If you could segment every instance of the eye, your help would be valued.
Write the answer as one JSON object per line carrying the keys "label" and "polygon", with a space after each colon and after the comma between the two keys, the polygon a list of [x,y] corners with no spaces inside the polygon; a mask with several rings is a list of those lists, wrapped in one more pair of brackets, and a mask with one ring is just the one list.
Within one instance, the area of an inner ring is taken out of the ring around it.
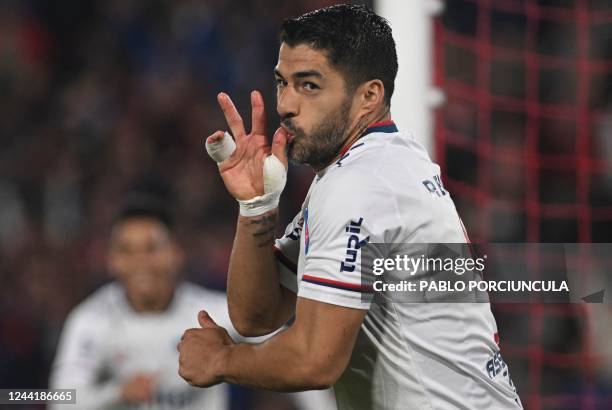
{"label": "eye", "polygon": [[276,87],[279,89],[286,86],[287,84],[287,83],[284,79],[280,78],[276,78],[275,81]]}
{"label": "eye", "polygon": [[320,88],[319,86],[314,83],[310,82],[304,82],[303,85],[304,88],[310,91],[315,90]]}

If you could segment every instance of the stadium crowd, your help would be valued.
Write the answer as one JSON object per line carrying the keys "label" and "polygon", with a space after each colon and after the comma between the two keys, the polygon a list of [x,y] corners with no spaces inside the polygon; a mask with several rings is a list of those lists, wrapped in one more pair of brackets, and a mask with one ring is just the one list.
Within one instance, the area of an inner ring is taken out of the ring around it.
{"label": "stadium crowd", "polygon": [[[146,1],[125,0],[53,2],[7,0],[0,2],[0,254],[0,387],[44,388],[62,324],[69,309],[109,278],[105,266],[105,243],[110,222],[125,194],[135,189],[156,193],[174,205],[178,238],[188,255],[185,277],[210,287],[223,290],[238,206],[224,189],[214,163],[204,156],[203,139],[214,130],[227,128],[214,98],[221,89],[232,95],[240,113],[250,113],[249,90],[261,89],[268,108],[268,130],[272,130],[278,120],[275,112],[273,67],[277,57],[277,31],[283,18],[335,3],[329,0],[243,0],[236,2],[218,0]],[[457,195],[457,205],[468,229],[480,239],[511,242],[528,240],[526,214],[506,212],[503,204],[513,201],[524,202],[527,182],[524,163],[496,162],[498,156],[488,157],[490,177],[487,187],[479,186],[492,201],[484,203],[492,217],[485,230],[478,226],[481,209],[474,206],[474,195]],[[453,131],[471,149],[447,148],[445,165],[449,178],[478,185],[479,166],[485,161],[476,147],[479,134],[478,107],[450,93],[443,114],[449,140]],[[576,203],[577,163],[542,171],[538,201],[545,203]],[[541,137],[535,154],[575,154],[577,138],[565,121],[541,122],[537,131]],[[495,149],[523,149],[526,116],[497,114],[489,133]],[[526,70],[501,63],[491,69],[490,91],[498,96],[525,98]],[[559,26],[541,25],[537,53],[560,58],[575,56],[576,38]],[[477,54],[449,46],[445,47],[447,77],[477,88]],[[281,227],[296,213],[313,174],[308,167],[292,167],[282,202]],[[580,242],[580,218],[553,219],[543,222],[539,236],[542,241]],[[527,20],[496,16],[494,41],[503,48],[520,50]],[[563,93],[563,84],[579,82],[579,78],[541,72],[543,80],[537,92],[544,103],[563,103],[576,98]],[[559,339],[560,334],[576,335],[581,323],[566,318],[547,328],[541,342],[552,350],[572,351],[576,338]],[[447,9],[443,24],[450,30],[468,37],[475,37],[469,18],[471,0]],[[610,71],[593,81],[590,107],[603,112],[612,106]],[[611,138],[609,120],[594,124],[592,154],[609,165]],[[607,206],[612,202],[609,172],[596,174],[586,205]],[[601,29],[593,54],[608,60],[612,29]],[[525,332],[523,323],[499,312],[498,323],[504,333]],[[591,240],[611,243],[610,222],[593,223]],[[519,393],[525,386],[528,363],[514,365]]]}
{"label": "stadium crowd", "polygon": [[[225,129],[224,119],[216,104],[216,94],[222,90],[231,94],[242,112],[249,112],[249,91],[257,88],[265,94],[270,127],[274,127],[275,116],[273,67],[277,56],[277,31],[283,18],[333,3],[329,1],[205,1],[115,1],[79,2],[2,1],[0,7],[0,103],[3,113],[0,119],[0,357],[0,387],[46,388],[49,368],[65,315],[73,306],[108,278],[105,263],[105,248],[109,225],[125,194],[136,189],[151,192],[167,199],[175,210],[178,236],[189,257],[185,277],[213,288],[223,288],[237,206],[222,185],[214,163],[204,156],[203,139],[215,129]],[[284,199],[286,220],[294,213],[304,192],[311,171],[303,168],[293,169]]]}

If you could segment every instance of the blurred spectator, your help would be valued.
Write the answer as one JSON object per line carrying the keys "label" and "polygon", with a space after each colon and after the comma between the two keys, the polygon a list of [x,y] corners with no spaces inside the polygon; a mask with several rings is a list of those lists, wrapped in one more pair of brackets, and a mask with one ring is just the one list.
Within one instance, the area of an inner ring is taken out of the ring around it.
{"label": "blurred spectator", "polygon": [[[242,339],[233,328],[229,317],[226,295],[179,279],[184,255],[174,238],[173,219],[163,203],[142,194],[131,198],[113,222],[108,255],[108,266],[116,280],[101,287],[71,312],[65,323],[50,378],[50,387],[57,389],[76,389],[77,408],[85,410],[104,409],[220,409],[230,409],[229,385],[221,384],[204,389],[190,386],[178,374],[178,356],[177,345],[184,330],[199,326],[196,318],[199,311],[204,309],[236,339]],[[334,410],[335,402],[331,391],[312,391],[279,396],[296,404],[299,410]],[[64,404],[48,405],[52,409],[62,409]],[[32,283],[40,284],[40,278],[30,278]],[[37,265],[34,270],[46,267]],[[262,342],[263,337],[252,342]]]}

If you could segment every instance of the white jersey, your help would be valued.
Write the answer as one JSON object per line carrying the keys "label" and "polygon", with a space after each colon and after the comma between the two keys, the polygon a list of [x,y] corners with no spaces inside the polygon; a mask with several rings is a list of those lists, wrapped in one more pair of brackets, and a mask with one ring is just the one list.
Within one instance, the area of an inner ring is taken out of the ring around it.
{"label": "white jersey", "polygon": [[285,234],[275,245],[281,283],[301,297],[341,306],[368,310],[363,323],[348,367],[334,387],[339,409],[513,409],[522,408],[497,344],[497,328],[488,303],[390,303],[379,297],[364,298],[364,292],[371,292],[362,283],[359,260],[361,243],[377,244],[375,252],[391,259],[398,251],[392,244],[465,243],[467,239],[453,202],[441,183],[439,166],[433,163],[424,149],[414,138],[400,133],[392,122],[373,125],[337,161],[318,173],[311,186],[301,211],[287,228]]}
{"label": "white jersey", "polygon": [[[77,404],[69,408],[88,410],[106,409],[171,410],[201,410],[206,409],[221,410],[229,408],[229,385],[222,384],[206,388],[192,387],[178,375],[178,355],[177,346],[184,331],[189,328],[199,328],[197,313],[204,308],[217,324],[227,329],[234,340],[241,339],[231,324],[228,313],[226,296],[223,292],[211,291],[191,283],[183,283],[178,286],[170,306],[162,313],[139,313],[133,310],[127,301],[123,287],[115,282],[106,285],[95,292],[71,312],[65,323],[50,377],[50,388],[76,389]],[[156,378],[156,390],[153,404],[128,406],[120,401],[120,385],[137,373],[153,374]],[[310,403],[321,403],[331,409],[333,401],[328,392],[314,391],[298,395],[292,394],[291,399],[300,403],[300,409],[316,409]],[[60,410],[66,407],[61,405],[48,405],[51,410]],[[262,341],[258,338],[251,341]]]}

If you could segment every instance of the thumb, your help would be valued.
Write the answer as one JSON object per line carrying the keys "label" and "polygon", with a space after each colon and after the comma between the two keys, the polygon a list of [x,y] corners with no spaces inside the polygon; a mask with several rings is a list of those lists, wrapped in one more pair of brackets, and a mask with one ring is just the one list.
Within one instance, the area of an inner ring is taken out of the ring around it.
{"label": "thumb", "polygon": [[279,127],[275,133],[273,137],[271,152],[274,155],[279,159],[284,166],[286,170],[288,169],[287,146],[287,132],[283,128]]}
{"label": "thumb", "polygon": [[204,328],[211,328],[218,327],[218,326],[214,321],[208,314],[206,311],[203,310],[198,313],[198,321],[201,327]]}

